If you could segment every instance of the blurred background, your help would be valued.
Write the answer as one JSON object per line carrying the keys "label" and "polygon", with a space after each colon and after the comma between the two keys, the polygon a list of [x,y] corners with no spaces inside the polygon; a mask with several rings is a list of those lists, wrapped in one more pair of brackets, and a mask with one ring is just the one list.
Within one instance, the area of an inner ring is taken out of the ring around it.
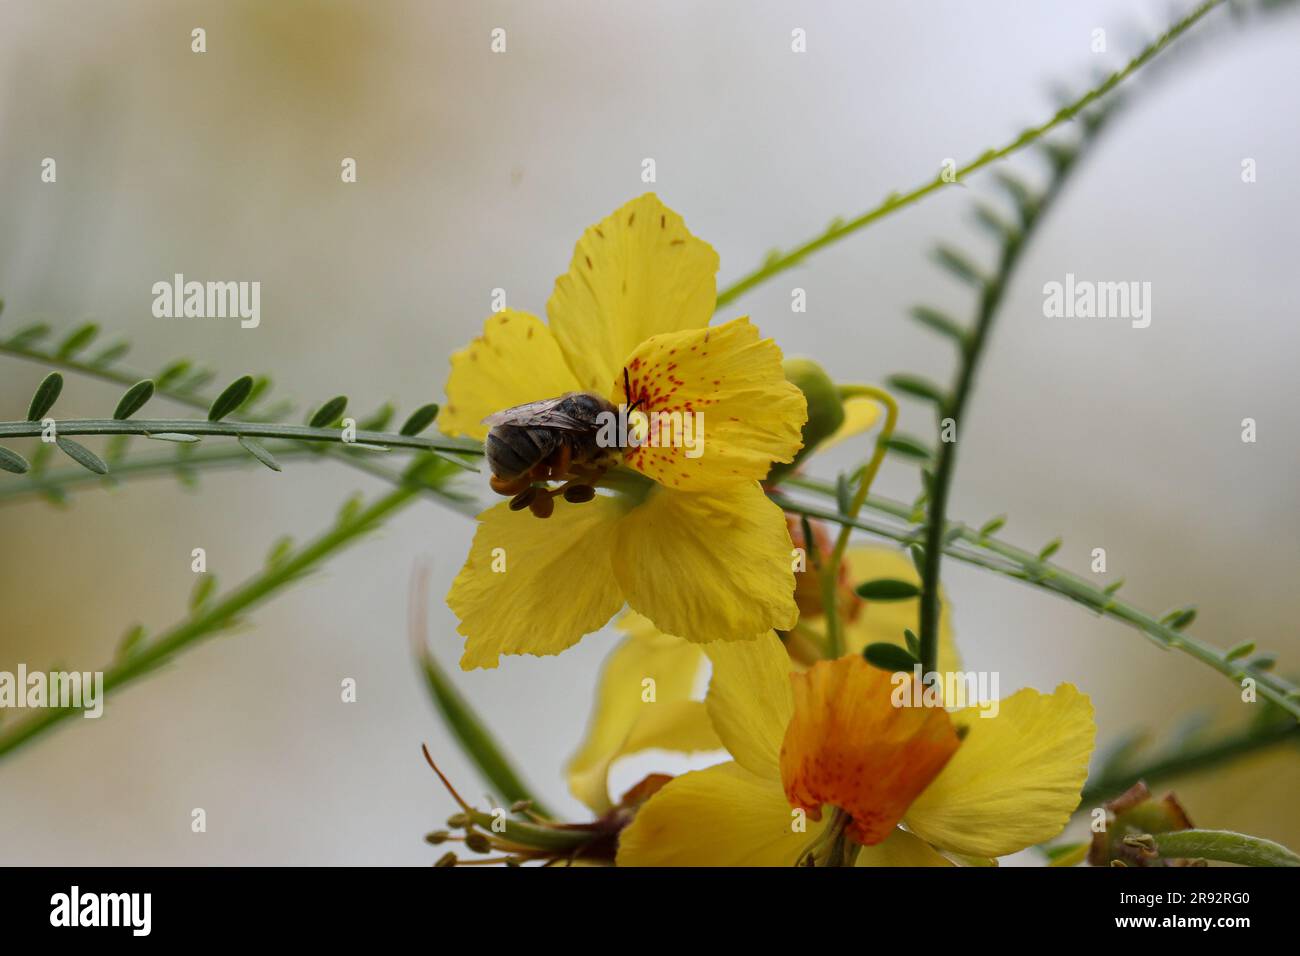
{"label": "blurred background", "polygon": [[[1083,90],[1189,7],[1156,2],[689,3],[123,3],[6,0],[0,14],[0,292],[5,330],[43,319],[64,330],[90,320],[135,345],[128,364],[150,371],[183,354],[235,375],[264,371],[304,406],[346,392],[356,408],[441,401],[449,354],[477,334],[498,286],[514,307],[540,313],[582,230],[643,190],[641,160],[657,161],[656,192],[721,254],[720,286],[754,268],[771,247],[789,246],[932,176],[947,156],[964,162],[1054,112],[1053,89]],[[1196,603],[1196,633],[1225,647],[1249,639],[1300,665],[1295,357],[1300,346],[1294,259],[1300,234],[1297,15],[1283,11],[1238,26],[1220,9],[1133,96],[1029,247],[996,330],[966,424],[951,513],[974,524],[1005,511],[1009,539],[1032,549],[1062,534],[1061,564],[1084,574],[1098,546],[1129,599],[1152,611]],[[103,720],[75,720],[0,762],[0,862],[15,864],[430,864],[439,853],[420,839],[453,809],[418,753],[426,741],[467,796],[483,789],[434,714],[412,660],[405,622],[412,567],[424,559],[442,596],[467,551],[473,522],[424,501],[252,615],[247,630],[207,642],[109,700]],[[225,587],[254,572],[279,534],[305,538],[327,525],[346,496],[385,487],[337,464],[293,461],[280,476],[257,466],[206,475],[194,493],[167,477],[76,493],[62,510],[36,500],[0,502],[0,667],[100,669],[129,624],[161,629],[184,615],[196,546]],[[902,369],[948,380],[951,350],[904,317],[918,301],[970,316],[974,297],[928,260],[935,239],[991,255],[969,212],[993,191],[985,172],[820,253],[725,309],[750,316],[789,353],[815,356],[840,380],[877,382]],[[1000,670],[1002,691],[1073,681],[1093,697],[1102,743],[1140,727],[1165,736],[1196,711],[1237,726],[1251,716],[1225,678],[1120,626],[1017,583],[949,562],[944,571],[968,668]],[[506,658],[498,671],[454,675],[546,800],[582,820],[561,771],[582,733],[599,664],[615,638],[606,631],[556,659]],[[1196,823],[1300,843],[1295,752],[1275,751],[1175,786]],[[153,318],[151,285],[179,271],[193,279],[261,281],[262,324]],[[1042,317],[1042,285],[1065,277],[1152,283],[1152,324]],[[0,356],[0,418],[20,419],[45,368]],[[69,375],[59,416],[105,415],[122,390]],[[437,601],[429,624],[437,657],[453,670],[461,650],[451,614]],[[683,769],[686,760],[648,754],[616,768],[616,793],[652,769]],[[918,490],[914,468],[889,463],[876,490],[910,500]],[[908,403],[903,430],[930,437],[927,408]],[[1042,167],[1023,155],[1011,167],[1040,182]],[[1258,420],[1258,443],[1241,443],[1242,418]],[[808,313],[791,313],[791,288],[807,290]],[[358,182],[340,182],[342,158],[356,158]],[[40,182],[43,158],[57,159],[57,184]],[[340,702],[340,681],[357,680],[357,703]],[[191,53],[193,28],[206,29],[207,53]],[[489,51],[495,27],[506,29],[507,53]],[[792,29],[806,30],[807,53],[791,53]],[[195,807],[207,811],[207,833],[190,832]],[[1244,158],[1256,160],[1257,182],[1242,183]],[[852,462],[848,450],[818,472]]]}

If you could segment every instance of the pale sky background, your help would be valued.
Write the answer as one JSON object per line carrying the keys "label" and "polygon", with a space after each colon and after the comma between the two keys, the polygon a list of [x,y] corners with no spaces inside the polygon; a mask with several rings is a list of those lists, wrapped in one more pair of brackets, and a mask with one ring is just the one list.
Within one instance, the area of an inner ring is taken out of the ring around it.
{"label": "pale sky background", "polygon": [[[6,330],[40,317],[63,329],[90,318],[134,343],[131,365],[155,370],[178,354],[200,356],[228,378],[265,370],[304,405],[346,392],[358,408],[441,400],[448,355],[478,332],[495,286],[516,306],[539,314],[581,231],[642,190],[641,159],[657,160],[657,192],[722,256],[721,285],[753,268],[770,248],[791,245],[931,176],[945,157],[971,158],[1053,113],[1055,85],[1077,91],[1120,64],[1171,17],[1166,2],[580,3],[101,3],[6,1],[0,8],[0,292]],[[1062,534],[1061,564],[1086,573],[1091,549],[1103,545],[1128,597],[1151,611],[1197,603],[1196,633],[1225,647],[1250,638],[1299,666],[1296,355],[1299,351],[1295,257],[1300,232],[1299,19],[1291,13],[1234,30],[1219,10],[1196,48],[1140,91],[1074,180],[1029,250],[1012,286],[969,412],[950,512],[973,523],[1008,512],[1007,538],[1032,549]],[[453,808],[418,754],[425,741],[466,793],[484,789],[437,720],[410,657],[405,622],[411,567],[431,561],[434,595],[444,594],[468,547],[473,522],[424,502],[253,614],[247,631],[215,638],[110,700],[102,721],[76,720],[0,764],[0,862],[20,864],[430,864],[440,852],[420,842]],[[63,512],[35,502],[0,506],[0,666],[100,668],[131,623],[162,629],[185,613],[192,547],[204,547],[223,587],[253,573],[278,535],[312,536],[350,493],[383,487],[342,466],[290,462],[281,476],[257,467],[208,475],[194,494],[167,478],[79,494]],[[814,355],[840,380],[877,382],[902,369],[948,379],[950,350],[904,317],[916,301],[971,315],[973,296],[927,260],[940,237],[987,261],[992,250],[970,221],[971,199],[993,196],[986,172],[821,253],[723,311],[749,315],[790,354]],[[1226,679],[1127,630],[1025,586],[948,562],[945,574],[967,667],[999,670],[1003,692],[1072,680],[1093,697],[1103,743],[1141,725],[1165,734],[1198,709],[1238,724],[1248,716]],[[457,679],[546,801],[581,820],[560,770],[582,734],[597,670],[615,635],[604,632],[555,659],[515,658]],[[1178,790],[1195,822],[1300,843],[1293,799],[1300,776],[1293,753],[1250,762]],[[152,318],[150,286],[173,275],[262,281],[262,326]],[[1065,277],[1152,282],[1153,324],[1044,319],[1041,287]],[[0,357],[0,418],[21,418],[44,369]],[[120,391],[70,376],[58,413],[107,415]],[[438,658],[453,668],[461,650],[451,613],[437,605],[430,624]],[[877,489],[909,500],[917,491],[914,468],[890,463]],[[615,789],[683,761],[656,754],[618,769]],[[904,430],[929,436],[926,409],[907,404]],[[358,159],[359,183],[339,182],[342,157]],[[58,184],[38,180],[43,157],[58,159]],[[508,53],[489,53],[489,31],[507,29]],[[790,313],[792,287],[807,289],[808,314]],[[208,53],[190,53],[192,27],[206,27]],[[1240,421],[1257,419],[1259,442],[1240,442]],[[808,53],[790,53],[792,28],[807,30]],[[208,833],[190,833],[192,808],[206,809]],[[1010,165],[1032,179],[1042,170],[1027,154]],[[339,701],[344,677],[358,681],[358,703]],[[1245,157],[1257,160],[1258,182],[1240,181]],[[1107,30],[1108,53],[1090,51],[1097,27]]]}

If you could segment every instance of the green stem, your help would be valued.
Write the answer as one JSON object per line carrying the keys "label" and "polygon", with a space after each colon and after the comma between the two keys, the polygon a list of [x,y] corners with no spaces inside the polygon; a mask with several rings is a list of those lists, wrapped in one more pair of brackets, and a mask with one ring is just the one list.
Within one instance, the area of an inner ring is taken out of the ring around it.
{"label": "green stem", "polygon": [[940,407],[939,416],[941,427],[948,426],[956,430],[951,441],[941,440],[933,473],[926,488],[926,531],[921,573],[921,593],[919,620],[920,657],[923,674],[930,675],[936,671],[939,640],[940,606],[940,569],[947,527],[946,514],[960,438],[965,429],[964,415],[981,358],[997,313],[1026,243],[1059,193],[1080,155],[1078,151],[1060,155],[1046,190],[1038,200],[1022,208],[1020,229],[1005,234],[997,268],[993,277],[983,281],[975,326],[962,342],[959,369],[955,383]]}
{"label": "green stem", "polygon": [[[79,360],[72,356],[66,356],[9,340],[0,342],[0,354],[71,372],[128,388],[140,381],[151,376],[116,366],[105,366]],[[376,477],[384,477],[386,471],[337,444],[315,445],[312,450],[336,457],[354,468]],[[213,398],[191,391],[159,386],[156,393],[158,397],[204,412],[210,408]],[[481,449],[468,448],[462,449],[457,446],[457,454],[482,454]],[[401,484],[401,475],[386,479]],[[249,416],[249,421],[265,421],[257,416]]]}
{"label": "green stem", "polygon": [[[1111,74],[1106,80],[1058,111],[1052,118],[1041,124],[1025,130],[1013,140],[999,148],[989,150],[955,170],[955,181],[959,182],[976,171],[1033,143],[1058,126],[1073,119],[1082,111],[1110,92],[1143,67],[1224,0],[1207,0],[1146,47],[1121,70]],[[941,173],[933,179],[904,194],[893,193],[878,206],[847,222],[834,224],[820,235],[796,247],[790,252],[771,257],[762,266],[723,289],[717,297],[717,307],[721,308],[766,280],[800,263],[804,258],[953,183]]]}
{"label": "green stem", "polygon": [[[922,564],[919,632],[922,674],[928,676],[936,670],[940,613],[939,583],[947,504],[955,467],[957,440],[955,435],[953,441],[941,441],[934,473],[927,489],[927,511],[924,553]],[[1021,242],[1013,237],[1004,247],[998,277],[985,285],[976,326],[966,345],[956,384],[940,413],[941,420],[951,420],[954,428],[963,428],[960,424],[971,389],[977,365],[1004,286],[1019,253]]]}
{"label": "green stem", "polygon": [[[34,468],[23,475],[0,481],[0,505],[39,495],[60,495],[67,489],[85,485],[110,487],[123,478],[148,477],[186,471],[191,467],[201,470],[250,465],[256,462],[239,446],[198,447],[184,457],[173,454],[156,454],[136,457],[120,462],[112,462],[112,474],[104,477],[79,466],[38,471]],[[277,459],[320,458],[320,449],[308,445],[284,443],[272,445],[268,449]]]}
{"label": "green stem", "polygon": [[[28,361],[52,368],[71,372],[87,377],[128,388],[144,379],[154,380],[154,376],[125,370],[115,366],[98,365],[43,349],[9,340],[0,342],[0,354]],[[158,387],[156,395],[177,403],[206,412],[210,407],[213,397],[206,397],[198,393],[170,388]]]}
{"label": "green stem", "polygon": [[[841,398],[862,397],[873,399],[884,407],[886,412],[886,422],[877,434],[872,457],[860,477],[854,497],[850,504],[850,517],[857,517],[886,454],[888,440],[892,437],[898,419],[898,406],[893,397],[884,390],[869,385],[845,385],[838,388]],[[827,654],[830,659],[837,659],[844,654],[844,638],[839,612],[838,594],[839,572],[851,532],[850,526],[842,525],[830,556],[820,571],[823,612],[825,616]],[[813,542],[806,542],[810,548]]]}
{"label": "green stem", "polygon": [[445,722],[466,754],[470,756],[485,778],[495,789],[507,806],[521,800],[530,802],[533,809],[543,816],[552,816],[537,800],[518,774],[493,735],[468,703],[460,694],[425,646],[420,646],[417,656],[430,693]]}
{"label": "green stem", "polygon": [[[93,436],[124,435],[150,437],[162,434],[181,434],[195,436],[251,437],[316,442],[352,444],[344,439],[345,431],[335,428],[319,428],[260,422],[191,420],[184,419],[128,420],[102,419],[69,419],[55,421],[54,428],[58,435]],[[355,431],[355,442],[369,445],[408,448],[438,453],[451,453],[465,455],[483,455],[482,446],[466,442],[442,441],[394,433],[371,431]],[[41,437],[45,429],[41,422],[23,421],[19,422],[0,422],[0,438],[25,437]],[[473,466],[461,465],[470,471]]]}
{"label": "green stem", "polygon": [[[893,541],[905,547],[920,543],[916,529],[897,526],[860,515],[856,518],[850,518],[832,509],[819,507],[795,500],[778,491],[769,491],[769,497],[788,513],[797,514],[862,531]],[[1019,569],[1004,562],[996,562],[982,558],[949,544],[946,548],[946,553],[964,562],[1013,577]],[[863,506],[869,511],[879,506],[875,498],[869,498]]]}
{"label": "green stem", "polygon": [[[108,695],[149,673],[198,641],[238,623],[239,615],[260,603],[280,588],[296,579],[316,564],[378,526],[380,522],[409,503],[420,489],[413,484],[392,490],[352,517],[341,522],[301,548],[200,609],[187,619],[146,644],[138,647],[104,671],[104,694]],[[0,734],[0,757],[4,757],[22,745],[82,711],[77,708],[46,709],[5,728]]]}
{"label": "green stem", "polygon": [[1124,767],[1088,781],[1081,796],[1080,808],[1094,806],[1125,791],[1139,780],[1151,783],[1173,779],[1197,772],[1215,768],[1248,755],[1280,745],[1300,743],[1300,726],[1293,722],[1283,722],[1261,729],[1247,729],[1209,742],[1194,744],[1133,767]]}
{"label": "green stem", "polygon": [[[60,498],[66,490],[86,485],[110,488],[127,478],[146,478],[190,471],[253,466],[256,461],[239,446],[215,446],[197,448],[182,458],[172,454],[142,456],[118,463],[113,463],[111,475],[101,476],[78,465],[38,472],[33,471],[0,482],[0,506],[37,496]],[[341,458],[362,472],[397,487],[409,480],[419,484],[425,494],[471,518],[480,510],[479,504],[469,495],[453,493],[436,483],[422,482],[418,467],[403,472],[387,468],[366,459],[367,453],[339,449],[340,455],[326,456],[327,447],[293,442],[271,445],[268,450],[279,460],[300,458],[319,461],[325,458]]]}
{"label": "green stem", "polygon": [[1300,867],[1300,856],[1286,847],[1273,841],[1231,831],[1190,829],[1153,834],[1158,854],[1165,859],[1204,859],[1255,867]]}
{"label": "green stem", "polygon": [[[507,817],[501,819],[502,835],[512,842],[536,849],[560,853],[578,850],[591,842],[596,834],[590,829],[551,827],[530,823]],[[492,815],[471,807],[466,813],[475,825],[486,831],[492,832],[497,819]]]}
{"label": "green stem", "polygon": [[[986,545],[988,550],[1019,563],[1028,579],[1048,589],[1090,606],[1099,613],[1128,623],[1150,636],[1156,644],[1164,649],[1177,649],[1209,665],[1237,684],[1248,678],[1254,679],[1260,693],[1300,719],[1300,689],[1277,675],[1243,665],[1228,657],[1228,652],[1199,640],[1186,632],[1172,628],[1160,619],[1110,595],[1059,567],[1040,560],[1030,552],[991,538]],[[969,540],[978,538],[977,534],[965,532]]]}
{"label": "green stem", "polygon": [[[1197,639],[1185,631],[1176,630],[1157,618],[1054,564],[1040,559],[1033,553],[988,536],[982,536],[961,523],[947,523],[944,528],[945,553],[958,560],[979,566],[1065,597],[1102,616],[1121,621],[1147,635],[1159,648],[1179,650],[1207,664],[1239,685],[1246,677],[1254,680],[1260,694],[1300,719],[1300,688],[1275,674],[1245,666],[1227,657],[1227,652]],[[786,510],[849,526],[908,545],[917,543],[917,529],[885,527],[881,523],[849,518],[834,511],[802,505],[776,493],[772,497]],[[868,497],[863,508],[906,521],[913,520],[913,507],[908,504],[873,495]],[[791,476],[783,484],[835,498],[835,488],[827,482]]]}

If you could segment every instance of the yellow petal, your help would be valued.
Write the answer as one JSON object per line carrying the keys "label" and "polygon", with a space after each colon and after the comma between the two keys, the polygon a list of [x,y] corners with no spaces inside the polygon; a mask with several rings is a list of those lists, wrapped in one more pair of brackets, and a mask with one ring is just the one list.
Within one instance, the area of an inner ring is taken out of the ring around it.
{"label": "yellow petal", "polygon": [[483,439],[489,430],[481,421],[495,412],[528,402],[559,396],[580,388],[549,329],[536,316],[507,309],[485,320],[483,334],[451,356],[451,372],[446,386],[447,400],[438,419],[440,429],[447,435]]}
{"label": "yellow petal", "polygon": [[606,624],[624,602],[611,570],[609,558],[618,526],[627,506],[623,500],[599,494],[593,501],[573,505],[557,497],[553,517],[539,520],[527,511],[513,512],[506,501],[482,512],[467,561],[453,583],[446,601],[460,620],[458,631],[467,638],[461,668],[496,667],[499,654],[555,655]]}
{"label": "yellow petal", "polygon": [[757,483],[740,483],[718,493],[688,494],[654,486],[641,504],[631,510],[618,527],[614,549],[614,571],[629,605],[652,621],[662,631],[699,642],[719,640],[749,640],[771,629],[789,630],[797,619],[789,534],[782,510],[768,499]]}
{"label": "yellow petal", "polygon": [[[736,763],[728,762],[705,770],[687,773],[669,782],[638,811],[632,823],[621,833],[616,863],[620,866],[793,866],[820,833],[825,824],[805,819],[789,806],[778,782],[754,775]],[[799,825],[806,826],[806,832],[798,832]]]}
{"label": "yellow petal", "polygon": [[944,850],[977,857],[999,857],[1054,838],[1062,830],[1078,803],[1095,737],[1092,704],[1073,685],[1061,684],[1051,696],[1027,688],[1001,701],[996,717],[980,718],[978,708],[968,708],[953,715],[954,720],[969,727],[962,745],[946,767],[912,805],[906,816],[908,827],[921,838]]}
{"label": "yellow petal", "polygon": [[642,616],[629,612],[618,622],[628,635],[607,658],[598,681],[596,702],[583,743],[566,768],[570,791],[597,815],[611,808],[607,782],[609,769],[619,757],[651,748],[688,752],[717,749],[722,746],[712,728],[702,702],[690,699],[705,658],[700,646],[659,632]]}
{"label": "yellow petal", "polygon": [[743,480],[760,480],[767,475],[773,462],[790,462],[802,444],[801,429],[808,416],[805,395],[784,377],[781,351],[771,339],[760,339],[758,330],[744,317],[718,326],[655,336],[640,344],[627,360],[633,402],[638,403],[636,411],[648,418],[647,443],[628,451],[627,464],[666,486],[694,491],[717,487]]}
{"label": "yellow petal", "polygon": [[780,754],[781,776],[789,803],[806,808],[810,816],[820,818],[825,803],[840,808],[852,817],[848,832],[858,844],[869,846],[883,842],[893,831],[914,799],[928,786],[959,746],[947,712],[940,708],[895,706],[893,674],[869,665],[859,654],[830,661],[820,661],[805,672],[793,674],[794,713],[786,732]]}
{"label": "yellow petal", "polygon": [[[907,647],[903,632],[906,627],[919,634],[919,597],[907,600],[886,602],[860,602],[852,618],[845,623],[845,642],[848,653],[859,654],[869,643],[886,642]],[[919,585],[920,578],[910,557],[901,552],[886,548],[866,547],[849,549],[844,555],[850,587],[875,579],[892,578]],[[941,588],[941,609],[937,666],[942,673],[954,672],[961,669],[961,660],[956,647],[951,618],[951,606]]]}
{"label": "yellow petal", "polygon": [[926,843],[907,831],[896,828],[885,841],[874,846],[865,846],[860,848],[855,865],[861,867],[946,867],[954,865]]}
{"label": "yellow petal", "polygon": [[873,399],[860,396],[854,396],[844,400],[842,406],[845,417],[839,428],[817,446],[817,451],[823,451],[872,428],[881,416],[881,405]]}
{"label": "yellow petal", "polygon": [[707,325],[715,307],[718,255],[709,245],[690,234],[680,216],[663,205],[655,194],[646,194],[628,203],[595,226],[588,228],[577,244],[568,273],[558,278],[546,309],[551,326],[569,364],[584,389],[609,396],[613,388],[621,394],[623,368],[632,350],[652,335]]}
{"label": "yellow petal", "polygon": [[753,774],[780,781],[779,754],[787,726],[793,713],[793,695],[790,682],[791,662],[781,640],[770,631],[753,641],[715,642],[703,646],[713,667],[706,702],[709,717],[722,743],[738,763]]}

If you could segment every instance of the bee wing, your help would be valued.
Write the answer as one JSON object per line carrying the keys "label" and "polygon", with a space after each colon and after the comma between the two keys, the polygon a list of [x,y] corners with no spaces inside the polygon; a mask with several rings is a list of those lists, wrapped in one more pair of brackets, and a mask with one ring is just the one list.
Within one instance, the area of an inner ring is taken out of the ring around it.
{"label": "bee wing", "polygon": [[564,430],[585,431],[591,428],[591,423],[580,419],[565,411],[561,406],[565,396],[537,401],[513,407],[493,414],[482,420],[482,424],[490,426],[509,425],[524,427],[550,427]]}

